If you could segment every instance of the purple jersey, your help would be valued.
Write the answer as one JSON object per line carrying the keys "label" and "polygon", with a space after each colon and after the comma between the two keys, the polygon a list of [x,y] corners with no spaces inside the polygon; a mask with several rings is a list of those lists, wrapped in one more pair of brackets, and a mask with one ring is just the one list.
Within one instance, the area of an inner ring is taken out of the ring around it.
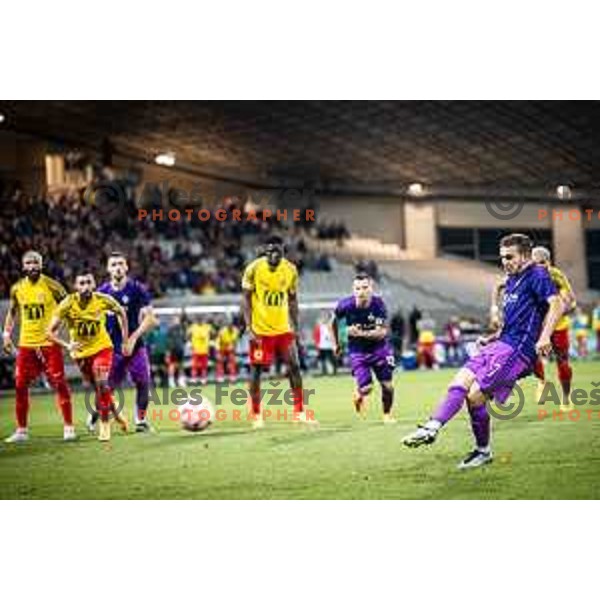
{"label": "purple jersey", "polygon": [[528,360],[533,361],[536,357],[536,351],[535,346],[541,333],[544,319],[548,309],[548,299],[558,293],[546,268],[542,266],[530,265],[519,273],[508,277],[504,293],[504,325],[499,339],[518,351]]}
{"label": "purple jersey", "polygon": [[[373,295],[368,305],[364,307],[357,306],[355,296],[345,297],[339,301],[335,309],[335,315],[338,320],[344,319],[348,326],[357,325],[364,330],[373,330],[379,325],[385,325],[387,320],[387,311],[383,299],[379,296]],[[359,338],[348,337],[348,349],[350,353],[371,353],[388,346],[387,337],[380,340],[371,340]]]}
{"label": "purple jersey", "polygon": [[[127,316],[129,332],[130,334],[138,328],[140,323],[140,310],[151,304],[151,297],[147,289],[139,281],[132,279],[127,279],[125,286],[120,290],[115,290],[110,282],[106,282],[99,287],[98,291],[111,296],[115,299],[125,308]],[[110,313],[107,318],[107,328],[116,351],[120,351],[122,343],[122,338],[121,331],[115,316]],[[136,344],[134,350],[144,346],[144,341],[140,338]]]}

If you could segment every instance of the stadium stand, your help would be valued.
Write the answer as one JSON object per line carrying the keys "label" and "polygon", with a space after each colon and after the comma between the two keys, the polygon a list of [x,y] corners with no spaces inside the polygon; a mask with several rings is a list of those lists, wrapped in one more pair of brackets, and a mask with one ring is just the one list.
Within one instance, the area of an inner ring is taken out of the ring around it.
{"label": "stadium stand", "polygon": [[[74,266],[84,263],[101,274],[106,256],[113,250],[121,250],[129,256],[133,269],[149,286],[155,296],[191,292],[201,295],[239,292],[241,267],[255,256],[257,247],[267,235],[277,232],[285,237],[291,259],[303,270],[328,270],[330,266],[327,256],[320,252],[309,250],[297,230],[276,221],[246,222],[219,222],[211,219],[208,223],[141,220],[136,219],[135,198],[129,193],[122,197],[127,199],[117,207],[100,206],[90,195],[79,192],[69,196],[32,198],[18,191],[0,205],[0,258],[4,267],[0,275],[0,298],[7,298],[11,284],[20,276],[20,257],[25,250],[35,248],[45,256],[47,272],[63,281],[71,281]],[[134,225],[136,236],[132,235]]]}
{"label": "stadium stand", "polygon": [[370,260],[377,262],[383,276],[382,287],[391,306],[395,308],[417,305],[446,318],[456,311],[481,315],[489,300],[489,295],[494,283],[496,269],[484,263],[449,256],[431,260],[420,259],[413,253],[403,250],[397,244],[386,244],[374,239],[352,237],[341,246],[334,242],[306,238],[307,245],[314,250],[329,253],[338,260],[338,265],[332,274],[315,273],[306,276],[303,281],[304,289],[311,293],[343,294],[343,282],[348,280],[353,267],[343,267],[344,263],[355,265],[361,261]]}

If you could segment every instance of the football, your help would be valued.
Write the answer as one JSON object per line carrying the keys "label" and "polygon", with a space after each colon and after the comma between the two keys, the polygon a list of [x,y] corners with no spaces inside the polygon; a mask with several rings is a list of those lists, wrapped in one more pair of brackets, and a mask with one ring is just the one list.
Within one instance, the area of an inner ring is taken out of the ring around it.
{"label": "football", "polygon": [[181,426],[184,430],[192,432],[199,432],[208,428],[212,423],[214,419],[214,410],[210,401],[203,395],[201,401],[192,399],[180,408],[180,420]]}

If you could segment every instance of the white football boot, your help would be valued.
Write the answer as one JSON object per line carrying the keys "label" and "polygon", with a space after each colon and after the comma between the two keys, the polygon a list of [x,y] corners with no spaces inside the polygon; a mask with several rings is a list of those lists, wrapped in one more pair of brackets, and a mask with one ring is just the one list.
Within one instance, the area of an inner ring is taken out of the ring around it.
{"label": "white football boot", "polygon": [[493,455],[491,450],[485,450],[475,449],[466,456],[459,464],[457,469],[463,470],[480,467],[493,461]]}
{"label": "white football boot", "polygon": [[18,428],[12,435],[5,439],[5,443],[22,443],[28,441],[29,437],[27,429]]}

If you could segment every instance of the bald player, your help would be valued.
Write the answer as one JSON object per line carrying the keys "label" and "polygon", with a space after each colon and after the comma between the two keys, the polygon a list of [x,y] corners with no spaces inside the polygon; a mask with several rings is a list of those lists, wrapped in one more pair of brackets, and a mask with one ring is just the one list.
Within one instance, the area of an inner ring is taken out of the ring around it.
{"label": "bald player", "polygon": [[61,347],[48,338],[47,331],[52,314],[58,304],[66,295],[66,291],[61,284],[42,273],[43,259],[40,253],[32,250],[25,253],[22,258],[22,267],[23,277],[12,286],[10,293],[10,302],[3,329],[3,350],[11,355],[15,350],[12,340],[13,329],[18,319],[20,326],[19,339],[16,360],[15,386],[16,390],[16,415],[17,427],[14,433],[4,441],[8,443],[26,442],[28,438],[29,386],[43,373],[51,387],[55,390],[57,403],[62,413],[64,424],[63,439],[69,441],[76,438],[73,422],[71,392],[66,382],[63,356]]}
{"label": "bald player", "polygon": [[[572,377],[572,369],[569,362],[570,337],[569,332],[571,324],[569,314],[573,312],[577,306],[576,298],[569,281],[565,274],[551,262],[551,254],[548,248],[541,246],[537,246],[532,251],[532,259],[534,263],[544,266],[548,271],[558,291],[563,304],[564,313],[557,325],[551,337],[552,347],[556,359],[558,376],[563,394],[563,402],[560,408],[569,408]],[[535,366],[534,374],[540,380],[539,387],[542,392],[546,383],[544,363],[540,357]]]}

